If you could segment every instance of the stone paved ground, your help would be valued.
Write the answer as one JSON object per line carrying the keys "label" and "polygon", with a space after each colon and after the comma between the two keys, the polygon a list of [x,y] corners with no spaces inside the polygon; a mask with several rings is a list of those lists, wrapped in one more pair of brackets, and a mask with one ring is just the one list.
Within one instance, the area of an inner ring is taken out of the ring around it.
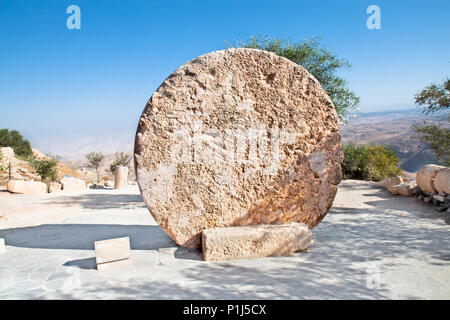
{"label": "stone paved ground", "polygon": [[[260,299],[450,299],[450,219],[447,214],[434,211],[432,207],[410,198],[392,196],[366,182],[345,181],[341,184],[333,207],[322,223],[313,230],[315,243],[308,252],[290,256],[221,263],[204,262],[198,252],[177,248],[170,238],[157,226],[142,202],[135,185],[126,191],[104,190],[90,190],[77,193],[36,196],[11,195],[0,191],[0,214],[6,217],[7,221],[0,222],[0,236],[6,239],[6,250],[0,254],[0,299]],[[132,266],[100,272],[95,269],[93,241],[129,235],[132,248]]]}

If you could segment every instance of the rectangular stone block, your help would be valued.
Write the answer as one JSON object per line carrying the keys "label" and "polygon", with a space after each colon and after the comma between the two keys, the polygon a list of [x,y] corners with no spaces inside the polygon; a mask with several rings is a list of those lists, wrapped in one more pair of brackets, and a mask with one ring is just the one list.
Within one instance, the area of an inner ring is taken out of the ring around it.
{"label": "rectangular stone block", "polygon": [[84,180],[71,177],[64,177],[61,181],[62,190],[67,191],[73,191],[82,190],[87,188],[86,184]]}
{"label": "rectangular stone block", "polygon": [[47,193],[47,186],[45,183],[34,181],[12,180],[10,180],[7,185],[7,190],[12,193],[27,194],[43,194]]}
{"label": "rectangular stone block", "polygon": [[219,261],[243,259],[252,259],[273,256],[278,256],[290,254],[294,252],[306,250],[312,243],[312,233],[305,224],[293,222],[293,223],[274,225],[264,225],[242,226],[223,228],[212,228],[203,230],[202,235],[202,248],[204,259],[208,261]]}
{"label": "rectangular stone block", "polygon": [[130,246],[129,237],[124,237],[122,238],[118,238],[106,240],[98,241],[94,243],[95,247],[97,268],[99,270],[103,270],[107,269],[112,266],[118,266],[130,263]]}

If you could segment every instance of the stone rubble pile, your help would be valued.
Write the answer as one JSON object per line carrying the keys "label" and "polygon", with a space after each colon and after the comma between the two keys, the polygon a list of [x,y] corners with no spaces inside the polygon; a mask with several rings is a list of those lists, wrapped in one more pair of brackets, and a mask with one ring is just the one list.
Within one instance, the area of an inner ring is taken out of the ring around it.
{"label": "stone rubble pile", "polygon": [[[9,192],[23,194],[33,194],[52,193],[64,190],[78,190],[87,188],[85,182],[81,179],[66,176],[60,163],[58,166],[57,171],[57,182],[52,182],[48,184],[41,182],[41,177],[36,174],[34,170],[28,162],[17,158],[14,153],[13,149],[9,147],[2,147],[0,150],[1,156],[0,165],[3,169],[0,173],[0,182],[5,183]],[[36,149],[32,149],[34,156],[38,159],[44,159],[48,158]]]}
{"label": "stone rubble pile", "polygon": [[15,157],[14,150],[10,147],[1,147],[0,150],[1,157],[0,162],[0,167],[4,168],[4,170],[0,171],[0,181],[6,181],[11,179],[15,180],[34,181],[40,181],[40,177],[38,176],[27,162],[19,159]]}
{"label": "stone rubble pile", "polygon": [[392,194],[406,196],[415,196],[418,200],[433,204],[436,210],[440,212],[446,211],[446,212],[450,213],[450,168],[432,164],[424,166],[417,171],[415,180],[410,181],[404,177],[398,176],[384,179],[376,184],[377,186],[382,187]]}
{"label": "stone rubble pile", "polygon": [[415,195],[417,199],[428,203],[432,203],[439,212],[445,211],[450,214],[450,168],[434,165],[426,165],[417,172],[416,177],[419,189]]}

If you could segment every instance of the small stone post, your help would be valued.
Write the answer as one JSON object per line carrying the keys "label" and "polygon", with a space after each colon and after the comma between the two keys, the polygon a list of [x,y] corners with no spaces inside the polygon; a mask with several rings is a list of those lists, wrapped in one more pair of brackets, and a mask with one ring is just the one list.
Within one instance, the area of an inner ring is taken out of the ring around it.
{"label": "small stone post", "polygon": [[9,162],[8,171],[8,180],[12,180],[13,171],[13,167],[11,162]]}
{"label": "small stone post", "polygon": [[121,189],[127,187],[128,185],[127,176],[128,178],[128,167],[124,166],[117,166],[115,169],[115,179],[114,188],[117,189]]}

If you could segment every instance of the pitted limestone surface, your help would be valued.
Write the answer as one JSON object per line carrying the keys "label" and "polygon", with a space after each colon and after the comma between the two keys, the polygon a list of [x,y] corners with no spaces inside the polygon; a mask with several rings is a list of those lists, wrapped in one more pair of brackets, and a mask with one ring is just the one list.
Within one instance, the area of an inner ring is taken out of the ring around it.
{"label": "pitted limestone surface", "polygon": [[321,221],[332,204],[341,176],[340,164],[343,158],[339,128],[339,120],[332,102],[319,83],[307,70],[286,59],[265,51],[241,48],[213,52],[197,58],[185,64],[168,77],[153,95],[142,113],[135,140],[135,159],[137,178],[145,203],[158,224],[180,245],[190,248],[200,247],[200,234],[205,228],[260,224],[275,224],[289,222],[303,222],[311,229]]}

